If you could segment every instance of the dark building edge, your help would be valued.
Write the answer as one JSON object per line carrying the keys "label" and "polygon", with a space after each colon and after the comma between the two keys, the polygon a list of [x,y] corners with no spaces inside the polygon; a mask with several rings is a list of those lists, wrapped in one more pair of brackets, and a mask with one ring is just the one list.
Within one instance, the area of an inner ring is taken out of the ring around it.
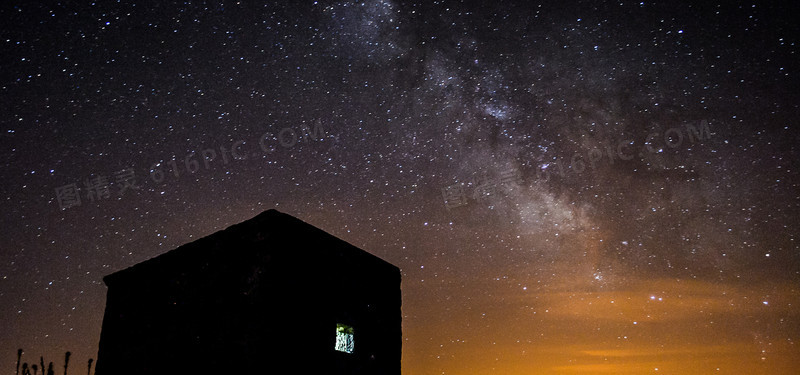
{"label": "dark building edge", "polygon": [[[180,246],[172,250],[106,276],[102,279],[108,287],[112,284],[131,275],[143,272],[152,267],[157,268],[169,264],[175,259],[180,259],[185,253],[202,249],[206,243],[217,243],[224,242],[226,238],[241,234],[248,234],[247,227],[265,228],[266,230],[258,233],[259,235],[276,229],[277,225],[297,226],[303,230],[309,231],[316,235],[327,238],[344,246],[342,247],[360,250],[364,256],[372,258],[380,263],[385,267],[393,268],[399,276],[401,270],[396,266],[375,255],[349,243],[297,218],[274,209],[269,209],[250,219],[233,225],[204,237]],[[263,238],[249,238],[250,243],[259,241]]]}
{"label": "dark building edge", "polygon": [[[400,268],[368,252],[299,219],[271,208],[250,219],[178,247],[167,252],[127,268],[108,275],[102,279],[108,287],[107,298],[114,285],[120,284],[124,285],[141,278],[147,278],[152,274],[163,274],[187,258],[192,259],[219,256],[221,250],[227,250],[216,246],[232,242],[242,244],[246,247],[272,239],[286,239],[285,232],[298,233],[321,239],[337,248],[365,261],[392,275],[399,288],[402,282],[402,276]],[[399,314],[396,332],[399,341],[396,359],[399,367],[402,359],[402,292],[398,287],[397,294]],[[110,306],[106,304],[103,324],[105,328],[105,316],[108,315]],[[102,331],[98,350],[103,347],[104,336]],[[398,366],[398,375],[401,371]]]}

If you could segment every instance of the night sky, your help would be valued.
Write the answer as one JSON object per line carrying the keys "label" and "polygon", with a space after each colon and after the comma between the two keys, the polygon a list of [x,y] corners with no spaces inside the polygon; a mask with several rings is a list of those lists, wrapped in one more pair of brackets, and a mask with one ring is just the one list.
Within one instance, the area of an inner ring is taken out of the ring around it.
{"label": "night sky", "polygon": [[14,371],[17,347],[26,350],[22,361],[37,362],[41,355],[61,369],[65,350],[73,351],[70,367],[79,373],[96,354],[105,303],[103,277],[276,207],[399,266],[403,275],[403,374],[789,374],[800,367],[800,180],[797,163],[800,73],[797,6],[728,1],[691,6],[677,2],[411,2],[370,0],[362,2],[280,2],[263,6],[235,3],[112,2],[51,5],[23,2],[2,4],[0,91],[0,192],[0,373]]}

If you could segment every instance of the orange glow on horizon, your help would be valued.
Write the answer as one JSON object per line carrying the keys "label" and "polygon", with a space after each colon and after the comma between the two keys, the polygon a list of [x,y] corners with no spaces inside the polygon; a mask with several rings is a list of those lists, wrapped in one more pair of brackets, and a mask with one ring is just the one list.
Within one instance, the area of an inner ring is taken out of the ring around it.
{"label": "orange glow on horizon", "polygon": [[[800,358],[800,354],[790,336],[797,317],[794,307],[800,304],[800,294],[791,284],[745,285],[735,287],[698,281],[658,279],[640,280],[626,290],[572,293],[565,291],[534,291],[528,294],[481,295],[481,304],[475,302],[476,296],[462,296],[483,307],[457,311],[445,304],[408,307],[421,310],[404,323],[403,374],[410,374],[593,374],[713,374],[790,374]],[[750,328],[764,318],[782,322],[767,333]],[[432,339],[419,341],[416,337],[430,337],[429,332],[436,332]],[[769,289],[769,302],[764,304],[764,289]],[[468,293],[469,287],[453,291]],[[469,332],[467,336],[457,334]]]}

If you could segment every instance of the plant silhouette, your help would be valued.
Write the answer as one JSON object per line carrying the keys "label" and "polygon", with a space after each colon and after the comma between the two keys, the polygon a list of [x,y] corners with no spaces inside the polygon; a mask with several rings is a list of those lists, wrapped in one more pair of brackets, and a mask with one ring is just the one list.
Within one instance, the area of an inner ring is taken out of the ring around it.
{"label": "plant silhouette", "polygon": [[21,349],[18,349],[17,354],[16,373],[14,374],[19,375],[20,365],[21,357],[23,353],[23,349],[19,348]]}
{"label": "plant silhouette", "polygon": [[67,375],[69,361],[71,354],[70,350],[65,353],[64,371],[64,375]]}

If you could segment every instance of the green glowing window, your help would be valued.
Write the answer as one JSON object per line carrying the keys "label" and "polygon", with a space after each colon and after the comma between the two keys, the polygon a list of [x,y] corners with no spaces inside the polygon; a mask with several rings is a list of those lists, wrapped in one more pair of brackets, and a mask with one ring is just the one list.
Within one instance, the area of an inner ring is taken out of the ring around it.
{"label": "green glowing window", "polygon": [[336,336],[335,349],[342,352],[349,353],[353,353],[354,347],[354,332],[353,327],[343,324],[337,323],[336,330]]}

